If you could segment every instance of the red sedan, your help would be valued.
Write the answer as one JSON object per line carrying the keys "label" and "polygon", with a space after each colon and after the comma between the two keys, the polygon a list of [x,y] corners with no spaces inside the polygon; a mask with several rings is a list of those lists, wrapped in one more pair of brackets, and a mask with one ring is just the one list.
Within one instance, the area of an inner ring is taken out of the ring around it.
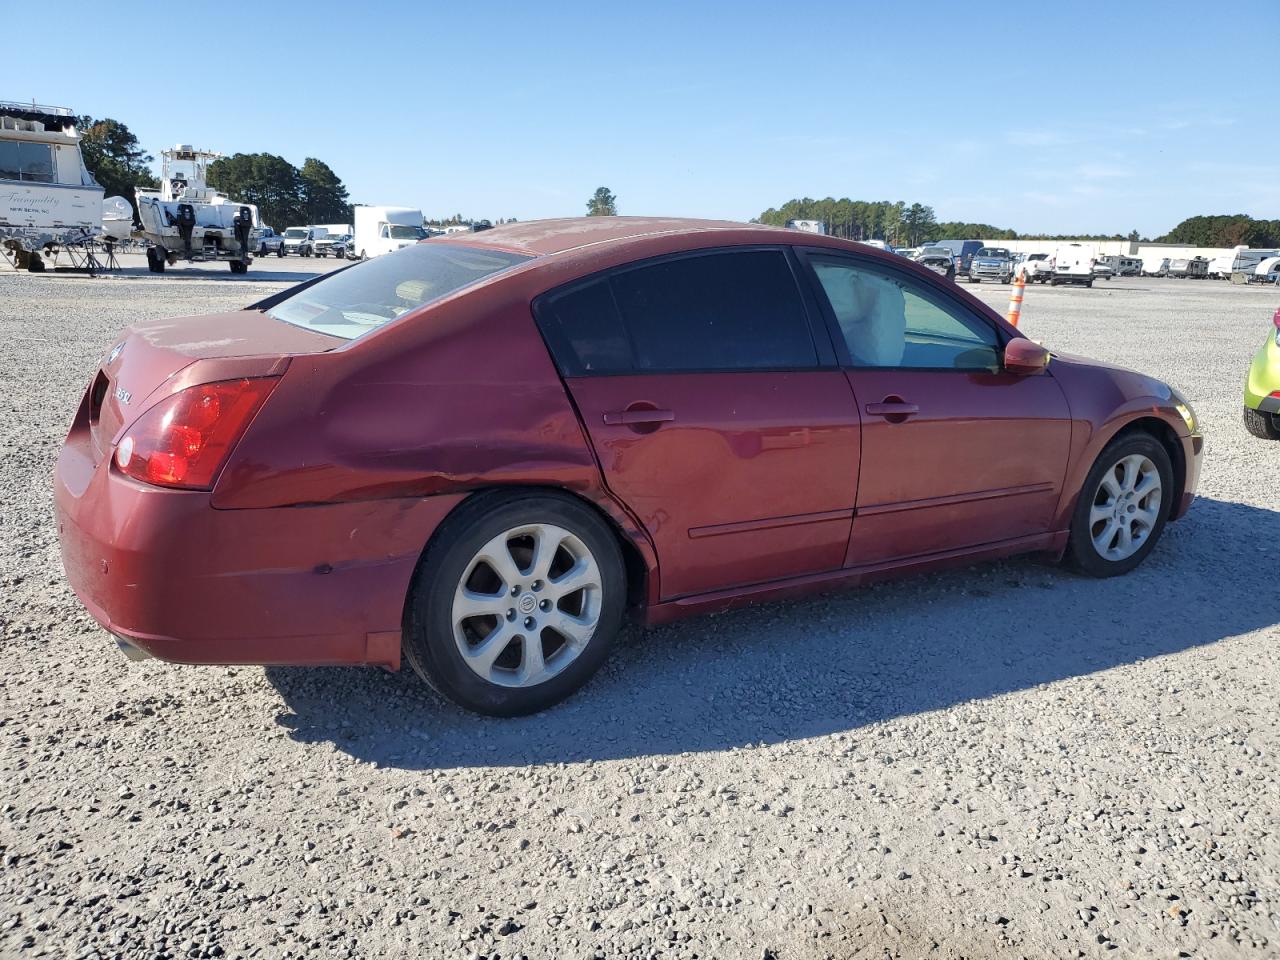
{"label": "red sedan", "polygon": [[963,290],[901,257],[833,238],[740,224],[641,218],[590,218],[528,223],[426,242],[311,281],[234,313],[137,324],[110,351],[86,391],[57,463],[56,500],[64,569],[79,598],[128,654],[189,663],[400,665],[402,653],[429,684],[469,709],[503,716],[539,710],[569,695],[602,664],[629,610],[649,624],[768,598],[1025,552],[1064,558],[1080,571],[1101,577],[1131,571],[1193,500],[1203,445],[1193,411],[1172,387],[1140,374],[1047,352]]}

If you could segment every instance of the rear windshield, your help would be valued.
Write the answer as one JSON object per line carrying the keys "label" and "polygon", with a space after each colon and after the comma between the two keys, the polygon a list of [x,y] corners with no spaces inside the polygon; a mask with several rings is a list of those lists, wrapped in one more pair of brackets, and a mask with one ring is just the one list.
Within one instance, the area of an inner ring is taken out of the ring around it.
{"label": "rear windshield", "polygon": [[531,257],[502,251],[432,243],[411,246],[334,273],[266,310],[267,314],[279,320],[336,337],[354,339],[406,313],[523,262]]}

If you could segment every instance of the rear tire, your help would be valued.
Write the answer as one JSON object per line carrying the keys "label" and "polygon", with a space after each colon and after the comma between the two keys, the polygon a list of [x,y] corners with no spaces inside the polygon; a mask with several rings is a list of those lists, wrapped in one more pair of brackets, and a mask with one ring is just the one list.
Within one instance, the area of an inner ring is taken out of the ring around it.
{"label": "rear tire", "polygon": [[1072,516],[1066,561],[1073,569],[1093,577],[1104,578],[1128,573],[1142,563],[1160,537],[1172,505],[1174,487],[1171,460],[1163,445],[1147,432],[1127,434],[1111,442],[1102,452],[1086,477]]}
{"label": "rear tire", "polygon": [[583,685],[605,661],[623,622],[627,584],[618,542],[611,528],[593,511],[567,497],[552,494],[499,492],[474,496],[445,521],[432,540],[415,575],[409,599],[409,618],[403,641],[405,656],[416,672],[438,692],[467,709],[487,715],[509,717],[538,712],[566,698]]}
{"label": "rear tire", "polygon": [[1244,424],[1249,433],[1258,438],[1273,440],[1280,440],[1280,416],[1253,409],[1248,407],[1243,407],[1243,414]]}

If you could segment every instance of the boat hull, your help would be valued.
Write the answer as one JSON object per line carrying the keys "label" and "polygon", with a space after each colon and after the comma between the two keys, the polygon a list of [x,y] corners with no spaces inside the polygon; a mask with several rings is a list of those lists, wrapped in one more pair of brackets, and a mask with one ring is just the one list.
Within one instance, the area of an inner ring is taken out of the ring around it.
{"label": "boat hull", "polygon": [[137,198],[139,216],[144,237],[171,257],[186,258],[185,242],[177,225],[179,204],[186,204],[192,207],[195,215],[195,223],[191,229],[191,260],[218,259],[249,259],[257,241],[258,232],[256,226],[250,237],[249,250],[245,249],[236,237],[234,220],[241,207],[248,207],[253,213],[253,221],[257,221],[257,209],[253,204],[195,202],[183,200],[166,200],[153,194],[149,195],[139,191]]}
{"label": "boat hull", "polygon": [[37,183],[2,180],[0,184],[0,245],[36,253],[53,245],[82,242],[102,235],[102,187],[48,183]]}

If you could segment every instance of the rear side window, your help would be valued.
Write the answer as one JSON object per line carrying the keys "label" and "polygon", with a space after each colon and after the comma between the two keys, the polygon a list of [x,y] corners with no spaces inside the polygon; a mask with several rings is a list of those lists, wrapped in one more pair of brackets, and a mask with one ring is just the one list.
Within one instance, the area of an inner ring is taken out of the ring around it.
{"label": "rear side window", "polygon": [[618,272],[549,300],[539,315],[558,364],[567,375],[602,373],[802,369],[817,366],[818,360],[800,294],[786,256],[778,250],[746,250],[682,257]]}

